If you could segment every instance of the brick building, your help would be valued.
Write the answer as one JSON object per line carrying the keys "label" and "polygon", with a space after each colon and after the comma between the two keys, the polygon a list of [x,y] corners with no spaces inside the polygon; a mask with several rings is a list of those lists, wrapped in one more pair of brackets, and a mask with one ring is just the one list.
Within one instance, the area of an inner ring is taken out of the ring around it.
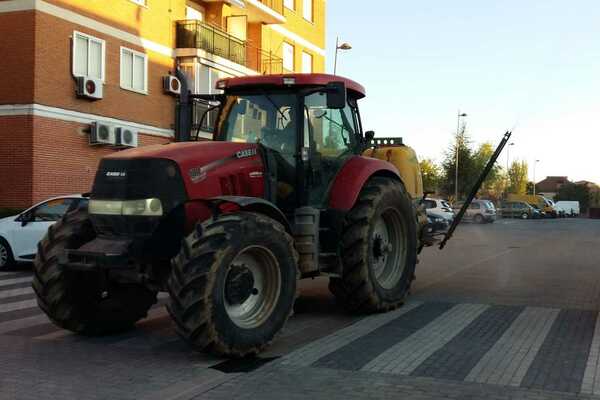
{"label": "brick building", "polygon": [[[180,64],[190,78],[194,92],[212,92],[217,78],[263,73],[302,72],[322,72],[324,68],[325,0],[232,0],[228,1],[138,0],[0,0],[0,173],[0,207],[22,208],[49,196],[88,191],[98,162],[103,155],[119,150],[111,145],[90,145],[90,127],[97,122],[131,131],[140,146],[167,142],[173,139],[175,97],[163,91],[162,78]],[[85,89],[87,80],[98,83],[102,98],[94,100],[77,94],[77,77],[82,77]]]}

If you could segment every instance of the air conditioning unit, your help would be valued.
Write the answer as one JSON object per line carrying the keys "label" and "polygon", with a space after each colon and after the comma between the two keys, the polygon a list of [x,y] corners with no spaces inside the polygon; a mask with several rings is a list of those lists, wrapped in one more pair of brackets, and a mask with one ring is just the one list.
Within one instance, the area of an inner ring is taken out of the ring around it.
{"label": "air conditioning unit", "polygon": [[115,130],[115,146],[120,147],[138,147],[138,132],[128,127],[116,127]]}
{"label": "air conditioning unit", "polygon": [[103,97],[103,85],[102,80],[83,76],[78,76],[80,77],[76,77],[77,85],[77,91],[76,89],[77,96],[95,100],[102,99]]}
{"label": "air conditioning unit", "polygon": [[96,121],[98,122],[92,122],[89,139],[90,145],[111,145],[115,144],[115,134],[114,127],[108,124]]}
{"label": "air conditioning unit", "polygon": [[171,75],[168,75],[163,77],[163,88],[165,93],[167,93],[171,94],[178,95],[181,93],[181,84],[180,80],[176,77]]}

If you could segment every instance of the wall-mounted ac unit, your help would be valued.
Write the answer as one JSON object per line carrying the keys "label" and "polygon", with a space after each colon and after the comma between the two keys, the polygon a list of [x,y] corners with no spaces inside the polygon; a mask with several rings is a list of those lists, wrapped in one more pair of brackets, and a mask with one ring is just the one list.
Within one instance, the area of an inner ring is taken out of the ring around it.
{"label": "wall-mounted ac unit", "polygon": [[77,96],[86,98],[94,100],[103,99],[103,85],[102,80],[83,76],[78,76],[80,77],[76,77],[77,84],[77,88],[76,92]]}
{"label": "wall-mounted ac unit", "polygon": [[89,141],[90,145],[111,145],[115,144],[115,134],[114,127],[108,124],[101,122],[96,121],[91,124],[91,128],[90,132]]}
{"label": "wall-mounted ac unit", "polygon": [[120,147],[138,147],[138,132],[131,128],[127,127],[115,127],[115,146]]}
{"label": "wall-mounted ac unit", "polygon": [[170,75],[168,75],[163,77],[163,88],[165,93],[173,94],[178,96],[181,92],[181,83],[177,77]]}

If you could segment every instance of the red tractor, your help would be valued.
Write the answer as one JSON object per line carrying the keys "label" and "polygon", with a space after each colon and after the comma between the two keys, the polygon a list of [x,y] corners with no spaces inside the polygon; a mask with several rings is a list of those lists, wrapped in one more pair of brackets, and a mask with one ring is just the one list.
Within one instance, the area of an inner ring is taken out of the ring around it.
{"label": "red tractor", "polygon": [[33,285],[41,308],[57,326],[86,335],[106,334],[129,328],[146,315],[161,290],[170,293],[168,308],[179,334],[196,348],[235,357],[258,353],[270,342],[292,314],[299,278],[329,276],[331,292],[350,309],[362,312],[386,311],[401,306],[409,291],[420,249],[431,242],[424,237],[425,216],[419,204],[423,192],[417,160],[412,149],[390,140],[380,146],[373,145],[373,132],[363,132],[357,101],[365,95],[364,88],[351,80],[324,74],[289,74],[224,79],[217,83],[222,95],[194,96],[210,103],[210,110],[217,110],[213,141],[190,141],[150,146],[118,152],[101,159],[90,196],[89,209],[71,212],[50,229],[38,248]]}

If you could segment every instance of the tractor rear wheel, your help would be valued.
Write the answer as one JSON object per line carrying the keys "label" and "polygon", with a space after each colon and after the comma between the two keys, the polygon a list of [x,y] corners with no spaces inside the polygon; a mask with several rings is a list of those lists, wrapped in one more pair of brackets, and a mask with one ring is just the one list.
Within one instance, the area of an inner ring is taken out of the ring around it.
{"label": "tractor rear wheel", "polygon": [[58,265],[58,255],[67,248],[76,249],[94,239],[96,235],[89,219],[87,210],[76,210],[66,214],[60,221],[50,227],[45,237],[38,245],[38,252],[34,262],[34,277],[32,286],[37,296],[38,305],[57,326],[84,335],[99,335],[119,332],[133,327],[134,323],[146,316],[148,310],[156,301],[156,293],[139,284],[124,284],[105,280],[100,272],[86,272],[66,270]]}
{"label": "tractor rear wheel", "polygon": [[266,347],[282,328],[292,312],[296,295],[297,267],[297,255],[292,238],[278,222],[260,214],[245,212],[226,214],[198,225],[194,232],[184,240],[180,254],[174,258],[171,275],[168,281],[168,287],[171,299],[168,309],[175,323],[179,335],[197,349],[231,357],[240,357],[256,354]]}
{"label": "tractor rear wheel", "polygon": [[369,180],[361,192],[353,209],[348,213],[346,225],[343,234],[341,254],[343,265],[342,277],[330,279],[330,290],[346,307],[354,311],[370,312],[391,310],[402,304],[408,294],[415,270],[417,250],[416,213],[410,197],[401,183],[385,178],[374,178]]}

